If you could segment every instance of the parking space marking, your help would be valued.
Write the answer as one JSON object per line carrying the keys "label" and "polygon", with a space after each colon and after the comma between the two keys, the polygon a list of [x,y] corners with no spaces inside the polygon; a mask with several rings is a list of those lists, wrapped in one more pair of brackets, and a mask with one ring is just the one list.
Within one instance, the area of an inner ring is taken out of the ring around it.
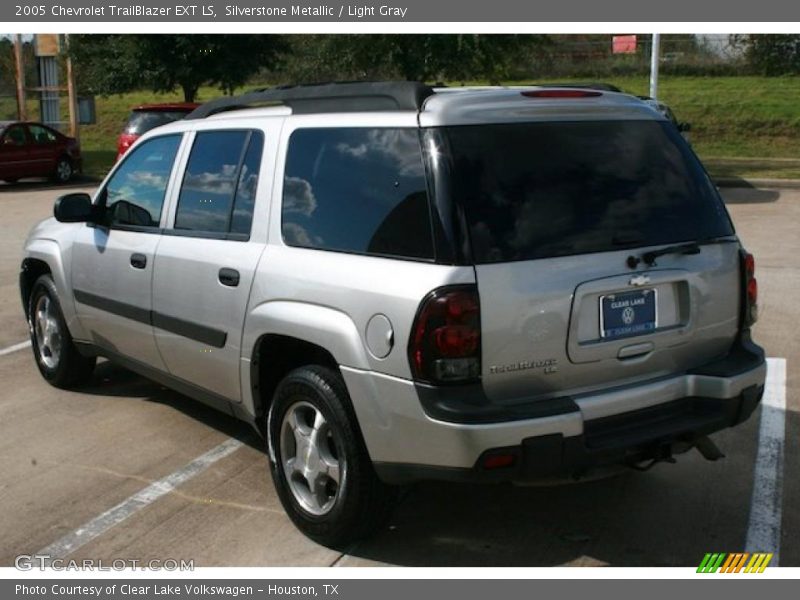
{"label": "parking space marking", "polygon": [[779,559],[782,513],[783,475],[786,399],[786,358],[767,358],[768,366],[766,384],[762,403],[758,445],[755,467],[753,489],[745,548],[745,552],[770,552],[774,554],[772,564],[778,567]]}
{"label": "parking space marking", "polygon": [[127,519],[134,514],[207,469],[211,465],[242,447],[243,443],[234,439],[229,439],[198,457],[180,469],[151,484],[142,490],[51,544],[36,553],[41,556],[49,556],[50,560],[63,558]]}
{"label": "parking space marking", "polygon": [[13,345],[6,348],[0,349],[0,356],[2,356],[25,349],[31,346],[31,340],[26,341],[22,342]]}

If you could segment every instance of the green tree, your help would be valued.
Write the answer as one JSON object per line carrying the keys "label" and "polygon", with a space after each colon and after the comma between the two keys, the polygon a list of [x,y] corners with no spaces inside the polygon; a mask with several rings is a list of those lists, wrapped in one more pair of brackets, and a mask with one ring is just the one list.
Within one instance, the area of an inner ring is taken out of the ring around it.
{"label": "green tree", "polygon": [[155,92],[168,92],[180,87],[187,102],[195,101],[200,86],[205,84],[216,85],[229,94],[263,68],[274,67],[285,47],[282,36],[259,35],[76,35],[70,36],[69,51],[77,68],[80,84],[85,91],[101,94],[122,93],[147,86]]}
{"label": "green tree", "polygon": [[767,35],[749,35],[733,36],[732,43],[743,50],[747,62],[758,72],[764,75],[772,76],[800,74],[800,34],[769,34]]}
{"label": "green tree", "polygon": [[425,81],[482,79],[498,82],[524,65],[534,50],[548,43],[544,36],[521,35],[425,34],[394,35],[390,34],[371,34],[367,35],[326,35],[298,36],[292,40],[292,49],[287,64],[286,75],[293,80],[306,81],[379,79],[396,78]]}

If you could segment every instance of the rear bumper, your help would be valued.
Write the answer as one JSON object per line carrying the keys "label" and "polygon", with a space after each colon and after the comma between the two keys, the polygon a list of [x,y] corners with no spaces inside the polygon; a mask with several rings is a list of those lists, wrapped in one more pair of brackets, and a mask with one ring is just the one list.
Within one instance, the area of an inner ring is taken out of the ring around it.
{"label": "rear bumper", "polygon": [[[526,481],[558,476],[577,476],[597,467],[650,459],[670,448],[690,448],[694,439],[739,424],[751,415],[763,395],[766,367],[763,350],[743,335],[726,358],[675,377],[579,396],[519,403],[513,407],[493,405],[477,391],[472,396],[463,388],[423,388],[407,380],[341,367],[371,458],[380,477],[389,482],[397,483],[423,479],[470,481]],[[504,468],[487,470],[482,467],[487,454],[513,454],[514,463]]]}

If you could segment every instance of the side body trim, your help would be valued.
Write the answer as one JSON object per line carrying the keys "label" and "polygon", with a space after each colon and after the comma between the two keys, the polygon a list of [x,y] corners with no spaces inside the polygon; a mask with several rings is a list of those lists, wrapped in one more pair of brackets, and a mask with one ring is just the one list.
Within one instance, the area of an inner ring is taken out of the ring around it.
{"label": "side body trim", "polygon": [[221,348],[225,346],[228,333],[199,324],[149,310],[83,291],[75,288],[74,295],[76,301],[101,310],[173,333],[216,348]]}

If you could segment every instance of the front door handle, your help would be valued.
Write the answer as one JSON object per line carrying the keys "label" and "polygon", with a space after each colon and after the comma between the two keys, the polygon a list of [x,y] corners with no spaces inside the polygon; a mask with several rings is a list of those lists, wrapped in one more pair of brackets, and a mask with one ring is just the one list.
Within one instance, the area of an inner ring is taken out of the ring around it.
{"label": "front door handle", "polygon": [[237,270],[229,268],[221,268],[218,275],[219,281],[222,284],[230,287],[234,287],[238,286],[240,279],[240,274]]}
{"label": "front door handle", "polygon": [[143,254],[137,253],[133,253],[130,258],[130,263],[132,267],[139,269],[145,269],[147,262],[147,257]]}

